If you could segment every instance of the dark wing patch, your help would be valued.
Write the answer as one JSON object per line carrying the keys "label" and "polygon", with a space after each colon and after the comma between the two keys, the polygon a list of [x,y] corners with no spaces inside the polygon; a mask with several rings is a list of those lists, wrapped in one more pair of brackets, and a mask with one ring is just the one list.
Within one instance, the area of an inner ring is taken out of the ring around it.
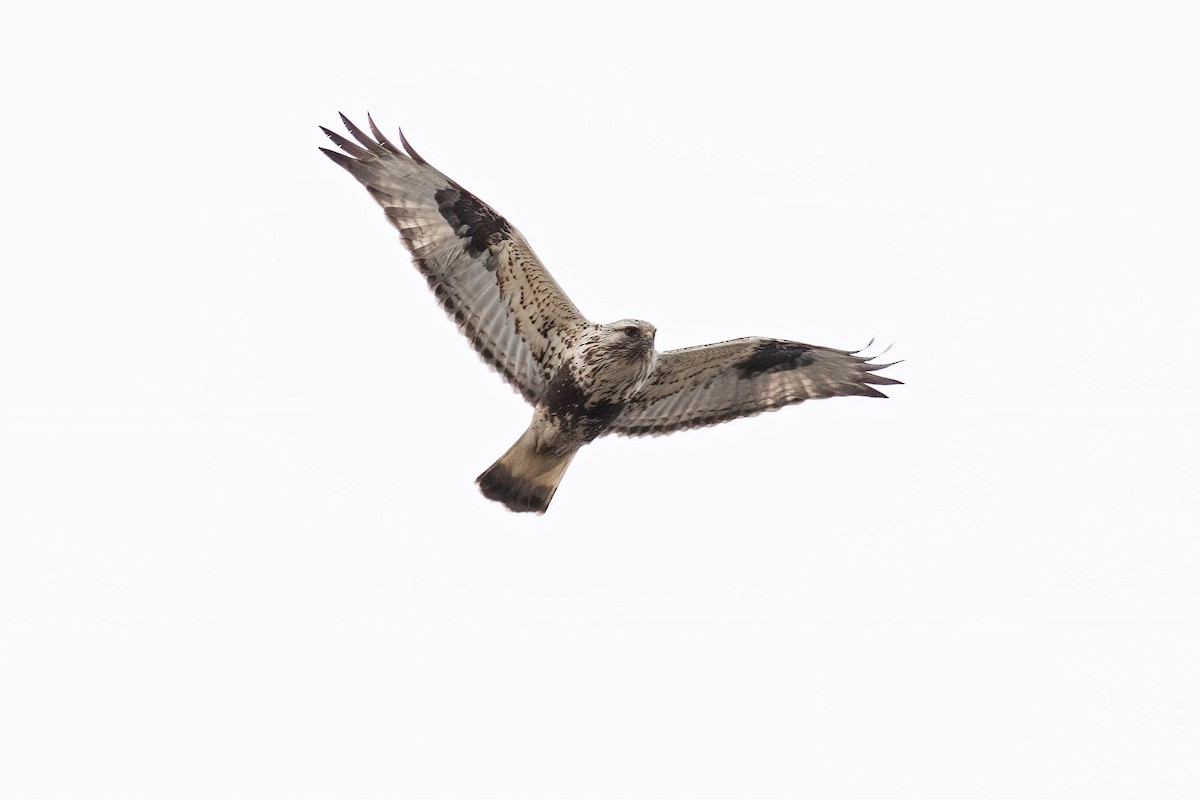
{"label": "dark wing patch", "polygon": [[750,355],[735,365],[739,378],[746,380],[764,374],[811,365],[814,359],[809,355],[813,349],[807,345],[793,342],[774,340],[765,340],[753,348]]}
{"label": "dark wing patch", "polygon": [[320,148],[335,162],[351,173],[383,208],[438,300],[484,360],[503,375],[529,402],[535,402],[545,390],[548,381],[574,347],[582,331],[590,324],[564,293],[517,230],[496,211],[426,162],[400,133],[402,150],[386,138],[368,117],[373,138],[341,116],[354,142],[328,129],[321,128],[341,152]]}
{"label": "dark wing patch", "polygon": [[[478,257],[511,235],[512,230],[507,221],[468,192],[454,184],[435,193],[438,210],[451,228],[461,237],[468,239],[467,252],[474,257]],[[496,268],[493,263],[490,268]]]}
{"label": "dark wing patch", "polygon": [[624,435],[656,435],[711,425],[772,410],[811,399],[851,395],[887,397],[874,386],[902,383],[874,373],[892,364],[877,364],[852,352],[775,339],[747,338],[660,353],[653,372],[636,397],[629,401],[608,431]]}

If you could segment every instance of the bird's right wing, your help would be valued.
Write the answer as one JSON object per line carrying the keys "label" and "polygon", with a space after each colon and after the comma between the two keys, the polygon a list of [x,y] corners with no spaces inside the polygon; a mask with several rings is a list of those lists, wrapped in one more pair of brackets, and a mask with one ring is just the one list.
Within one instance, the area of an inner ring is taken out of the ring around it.
{"label": "bird's right wing", "polygon": [[850,395],[887,397],[872,386],[901,383],[874,373],[892,364],[876,364],[851,352],[781,340],[752,337],[659,353],[654,370],[637,394],[627,404],[608,431],[628,436],[655,435],[715,424],[776,409],[810,399]]}
{"label": "bird's right wing", "polygon": [[320,148],[334,161],[358,179],[381,206],[441,304],[484,360],[499,372],[528,400],[535,403],[550,378],[573,348],[589,323],[557,284],[518,231],[490,207],[423,160],[400,134],[403,151],[383,136],[370,120],[371,138],[342,115],[342,120],[357,144],[329,130],[321,128],[343,152]]}

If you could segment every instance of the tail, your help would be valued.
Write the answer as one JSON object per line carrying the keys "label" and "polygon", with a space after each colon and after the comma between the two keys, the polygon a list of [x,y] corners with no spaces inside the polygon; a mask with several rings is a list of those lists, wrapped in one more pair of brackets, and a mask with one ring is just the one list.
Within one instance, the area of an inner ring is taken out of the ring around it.
{"label": "tail", "polygon": [[531,426],[503,456],[477,478],[476,482],[485,497],[502,503],[514,512],[534,512],[540,515],[546,511],[565,472],[578,448],[566,452],[556,451],[541,451],[537,446],[537,436]]}

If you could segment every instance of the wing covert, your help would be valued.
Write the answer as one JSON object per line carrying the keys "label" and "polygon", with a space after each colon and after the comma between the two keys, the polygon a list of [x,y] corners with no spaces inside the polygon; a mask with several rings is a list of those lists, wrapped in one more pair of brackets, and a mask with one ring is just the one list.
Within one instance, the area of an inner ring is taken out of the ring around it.
{"label": "wing covert", "polygon": [[892,364],[874,364],[852,352],[782,340],[752,337],[659,353],[654,370],[635,398],[629,401],[608,432],[631,436],[656,435],[711,425],[772,410],[811,399],[851,395],[887,397],[873,386],[902,383],[874,373]]}
{"label": "wing covert", "polygon": [[554,280],[521,234],[493,209],[423,160],[400,133],[401,149],[385,138],[368,116],[373,139],[342,115],[342,120],[355,142],[325,128],[321,129],[343,152],[321,148],[330,158],[358,179],[384,210],[444,310],[452,318],[477,352],[530,402],[536,402],[548,380],[589,323]]}

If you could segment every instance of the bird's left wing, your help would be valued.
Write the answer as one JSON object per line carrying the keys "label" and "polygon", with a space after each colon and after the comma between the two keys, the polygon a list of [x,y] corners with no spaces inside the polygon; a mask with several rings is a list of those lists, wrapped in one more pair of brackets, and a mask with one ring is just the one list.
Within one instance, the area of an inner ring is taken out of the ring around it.
{"label": "bird's left wing", "polygon": [[550,275],[521,234],[490,207],[422,159],[400,134],[403,151],[381,134],[372,120],[369,126],[375,138],[361,131],[343,115],[342,120],[357,144],[327,129],[321,128],[343,152],[320,148],[334,161],[358,179],[381,206],[441,304],[486,363],[498,371],[530,402],[537,402],[550,377],[574,347],[588,322]]}
{"label": "bird's left wing", "polygon": [[874,373],[891,364],[876,364],[851,352],[783,340],[752,337],[659,353],[654,370],[636,396],[629,401],[608,431],[630,436],[663,434],[686,429],[707,426],[813,399],[849,395],[887,397],[873,386],[901,383]]}

